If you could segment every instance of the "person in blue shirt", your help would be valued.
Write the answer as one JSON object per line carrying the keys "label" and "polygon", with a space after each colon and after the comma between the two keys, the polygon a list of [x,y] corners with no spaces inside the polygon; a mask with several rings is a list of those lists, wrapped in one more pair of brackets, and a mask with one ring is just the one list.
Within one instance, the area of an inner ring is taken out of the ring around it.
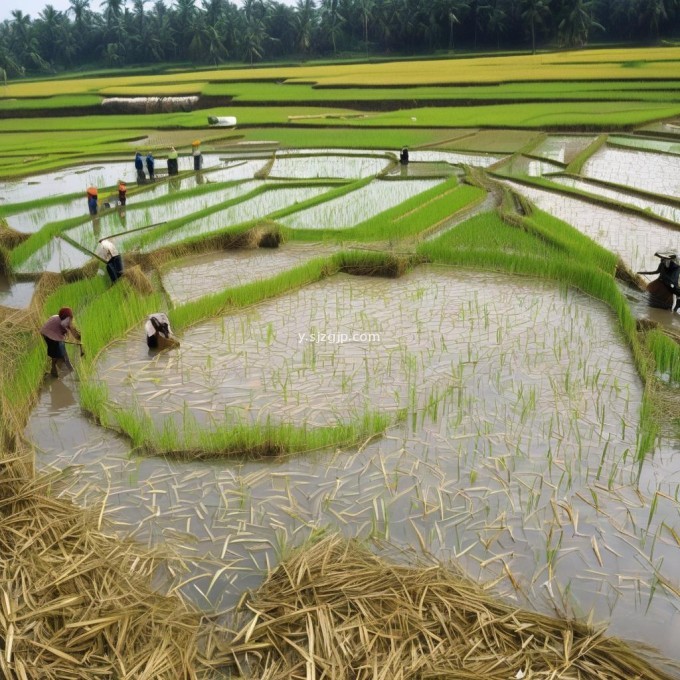
{"label": "person in blue shirt", "polygon": [[96,216],[98,212],[98,194],[95,188],[90,188],[87,192],[87,201],[89,213],[92,216]]}
{"label": "person in blue shirt", "polygon": [[144,165],[142,156],[140,152],[137,152],[135,156],[135,166],[137,174],[138,179],[145,179],[144,170]]}
{"label": "person in blue shirt", "polygon": [[149,151],[146,157],[146,164],[149,175],[150,180],[154,180],[154,170],[155,162],[151,151]]}

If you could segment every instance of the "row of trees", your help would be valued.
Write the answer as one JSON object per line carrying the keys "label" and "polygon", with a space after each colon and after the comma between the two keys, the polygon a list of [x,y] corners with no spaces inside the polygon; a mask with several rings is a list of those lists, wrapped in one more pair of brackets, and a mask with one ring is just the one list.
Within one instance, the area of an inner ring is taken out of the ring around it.
{"label": "row of trees", "polygon": [[174,0],[170,6],[162,0],[102,0],[98,10],[91,8],[91,0],[71,0],[67,12],[59,12],[49,3],[35,19],[17,9],[0,26],[0,76],[11,77],[26,73],[49,72],[85,64],[111,67],[178,61],[215,64],[228,60],[242,60],[251,64],[259,60],[330,55],[346,52],[413,54],[438,50],[532,47],[545,43],[568,47],[582,46],[595,35],[599,40],[637,42],[655,40],[680,26],[680,0],[317,0],[298,0],[294,8],[273,0],[243,0],[241,7],[227,0]]}

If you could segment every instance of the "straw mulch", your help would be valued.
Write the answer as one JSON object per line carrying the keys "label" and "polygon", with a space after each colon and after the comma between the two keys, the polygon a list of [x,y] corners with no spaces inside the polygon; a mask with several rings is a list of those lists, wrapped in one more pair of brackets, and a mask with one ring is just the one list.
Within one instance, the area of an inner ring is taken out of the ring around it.
{"label": "straw mulch", "polygon": [[626,644],[580,624],[520,610],[494,600],[478,585],[441,567],[413,568],[388,564],[372,555],[356,543],[334,536],[296,554],[277,568],[246,605],[255,615],[231,643],[232,664],[242,673],[261,680],[384,679],[388,680],[427,679],[487,680],[532,679],[670,680],[670,676],[636,655]]}
{"label": "straw mulch", "polygon": [[[24,474],[20,460],[4,456],[0,465],[0,677],[13,680],[92,679],[98,678],[187,680],[206,676],[208,665],[198,651],[200,616],[189,611],[179,598],[164,597],[153,592],[149,586],[157,560],[98,532],[96,517],[89,517],[69,503],[51,498],[45,481],[30,481],[30,474]],[[211,655],[212,642],[207,641],[206,653]]]}
{"label": "straw mulch", "polygon": [[143,295],[151,295],[154,291],[154,287],[139,265],[137,265],[126,268],[122,276],[128,281],[133,288]]}
{"label": "straw mulch", "polygon": [[4,220],[0,219],[0,246],[7,249],[8,251],[13,249],[24,241],[29,238],[30,234],[21,233],[9,227]]}

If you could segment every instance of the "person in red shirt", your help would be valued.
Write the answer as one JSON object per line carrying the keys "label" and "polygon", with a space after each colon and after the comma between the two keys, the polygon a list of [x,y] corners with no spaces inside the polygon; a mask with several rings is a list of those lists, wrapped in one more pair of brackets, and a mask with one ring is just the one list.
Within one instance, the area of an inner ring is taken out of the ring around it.
{"label": "person in red shirt", "polygon": [[59,376],[58,367],[61,363],[64,363],[68,371],[74,370],[72,366],[65,348],[65,338],[69,332],[79,343],[81,339],[81,334],[76,328],[73,323],[73,311],[68,306],[60,309],[58,314],[50,317],[40,330],[40,332],[44,339],[47,345],[47,353],[52,363],[51,370],[51,374],[54,378]]}

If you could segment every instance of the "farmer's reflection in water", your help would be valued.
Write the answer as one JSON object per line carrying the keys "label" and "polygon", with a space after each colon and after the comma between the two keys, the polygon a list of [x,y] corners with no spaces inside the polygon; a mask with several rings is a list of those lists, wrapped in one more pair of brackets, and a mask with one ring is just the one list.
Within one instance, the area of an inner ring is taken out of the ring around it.
{"label": "farmer's reflection in water", "polygon": [[50,408],[49,412],[52,414],[56,414],[66,408],[74,405],[77,403],[71,386],[60,380],[51,381],[49,389],[50,397]]}
{"label": "farmer's reflection in water", "polygon": [[118,218],[121,225],[123,229],[127,229],[127,221],[126,212],[125,208],[119,208],[118,213]]}

